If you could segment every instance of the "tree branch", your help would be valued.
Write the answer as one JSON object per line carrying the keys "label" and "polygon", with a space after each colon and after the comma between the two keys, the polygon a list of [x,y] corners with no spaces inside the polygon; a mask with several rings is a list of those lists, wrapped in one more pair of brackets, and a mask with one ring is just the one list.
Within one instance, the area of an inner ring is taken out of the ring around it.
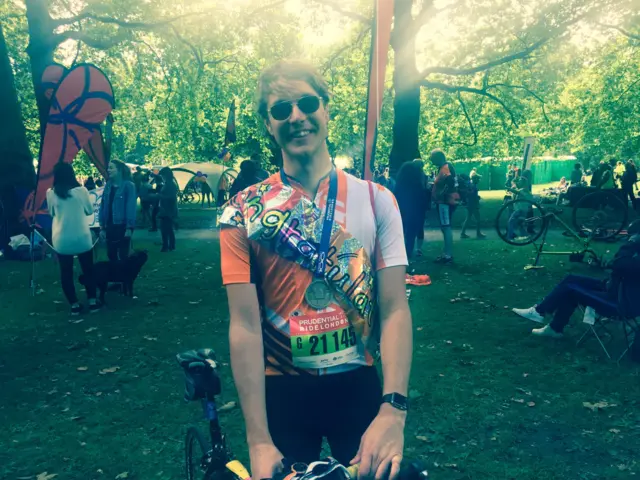
{"label": "tree branch", "polygon": [[487,90],[491,88],[503,88],[520,89],[525,91],[539,102],[540,102],[542,111],[546,122],[550,122],[546,112],[546,102],[540,96],[530,89],[524,86],[520,85],[514,85],[502,83],[497,83],[495,84],[488,84],[482,89]]}
{"label": "tree branch", "polygon": [[370,25],[372,21],[372,19],[358,13],[345,10],[342,7],[339,3],[329,0],[312,0],[319,3],[329,7],[347,17],[365,24]]}
{"label": "tree branch", "polygon": [[445,83],[428,81],[426,79],[420,82],[420,85],[429,88],[436,89],[450,93],[454,93],[465,92],[472,93],[489,98],[503,107],[503,108],[509,115],[513,126],[518,127],[518,123],[513,112],[505,103],[505,102],[496,96],[488,92],[484,89],[478,89],[470,87],[450,85]]}
{"label": "tree branch", "polygon": [[123,31],[112,37],[107,39],[99,39],[89,36],[83,32],[79,31],[66,31],[55,35],[55,44],[57,45],[69,39],[75,40],[84,43],[90,47],[101,50],[107,50],[130,38],[130,33]]}
{"label": "tree branch", "polygon": [[640,78],[638,78],[638,79],[631,83],[618,97],[615,101],[615,103],[619,102],[624,95],[630,91],[633,87],[639,83],[640,83]]}
{"label": "tree branch", "polygon": [[545,37],[526,48],[520,51],[486,63],[474,67],[463,69],[448,67],[431,67],[427,68],[421,72],[421,76],[425,78],[431,74],[440,74],[456,76],[472,75],[481,72],[488,70],[494,67],[508,63],[518,59],[525,59],[534,51],[549,41],[552,37]]}
{"label": "tree branch", "polygon": [[476,145],[478,141],[478,136],[471,118],[470,117],[465,103],[462,97],[460,92],[458,92],[457,97],[459,103],[467,120],[468,124],[470,128],[474,138],[473,143],[461,142],[453,142],[454,145],[460,145],[467,146],[471,147]]}
{"label": "tree branch", "polygon": [[201,15],[215,9],[210,9],[203,11],[186,13],[175,17],[155,22],[148,22],[128,21],[106,16],[96,15],[86,10],[72,17],[53,19],[53,23],[55,27],[69,25],[76,22],[87,19],[91,19],[103,23],[114,24],[124,28],[143,30],[150,30],[171,24],[181,19],[192,16]]}
{"label": "tree branch", "polygon": [[366,28],[361,31],[353,43],[349,43],[335,52],[325,63],[321,70],[324,75],[332,66],[334,61],[336,61],[343,53],[356,47],[360,44],[365,37],[371,30],[372,27],[370,23]]}
{"label": "tree branch", "polygon": [[596,24],[604,28],[612,29],[616,30],[623,35],[631,39],[638,41],[640,41],[640,35],[634,34],[628,31],[621,27],[613,25],[605,24],[597,22],[596,23]]}

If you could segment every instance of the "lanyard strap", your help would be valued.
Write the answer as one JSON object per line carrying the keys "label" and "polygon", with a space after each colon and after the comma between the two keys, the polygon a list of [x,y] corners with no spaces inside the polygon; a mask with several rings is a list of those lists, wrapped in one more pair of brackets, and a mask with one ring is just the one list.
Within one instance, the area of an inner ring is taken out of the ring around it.
{"label": "lanyard strap", "polygon": [[[324,278],[324,273],[326,264],[326,260],[329,248],[336,206],[338,183],[337,173],[334,167],[329,174],[329,188],[327,198],[320,244],[318,252],[318,259],[314,273],[314,276],[318,278]],[[282,168],[280,172],[282,183],[291,187],[288,177]]]}

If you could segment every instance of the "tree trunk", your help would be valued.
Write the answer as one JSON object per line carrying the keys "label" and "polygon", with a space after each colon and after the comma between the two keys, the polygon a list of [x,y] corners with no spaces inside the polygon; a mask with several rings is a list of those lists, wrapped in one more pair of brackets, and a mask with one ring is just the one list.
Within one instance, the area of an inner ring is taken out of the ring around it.
{"label": "tree trunk", "polygon": [[[31,153],[28,144],[24,124],[21,116],[20,107],[15,86],[13,71],[9,58],[1,23],[0,26],[0,89],[3,93],[0,97],[0,111],[3,117],[2,122],[3,126],[0,130],[0,200],[4,206],[4,214],[9,225],[9,232],[14,233],[19,211],[16,199],[14,187],[32,188],[34,183],[34,172]],[[5,239],[0,238],[0,248],[4,246]],[[0,224],[1,233],[3,224]]]}
{"label": "tree trunk", "polygon": [[48,0],[26,0],[26,14],[28,22],[29,40],[29,44],[27,48],[27,52],[30,58],[32,77],[39,115],[41,130],[43,132],[46,125],[50,104],[49,100],[45,97],[42,85],[42,77],[45,70],[49,65],[53,63],[53,55],[58,43],[53,32],[54,26],[48,10]]}
{"label": "tree trunk", "polygon": [[416,66],[415,43],[415,37],[410,34],[413,20],[411,13],[413,0],[396,0],[394,6],[394,29],[392,33],[391,43],[394,50],[394,66],[393,85],[395,93],[394,98],[394,115],[392,148],[390,156],[390,174],[394,177],[403,163],[420,157],[418,132],[420,116],[420,95],[419,74]]}

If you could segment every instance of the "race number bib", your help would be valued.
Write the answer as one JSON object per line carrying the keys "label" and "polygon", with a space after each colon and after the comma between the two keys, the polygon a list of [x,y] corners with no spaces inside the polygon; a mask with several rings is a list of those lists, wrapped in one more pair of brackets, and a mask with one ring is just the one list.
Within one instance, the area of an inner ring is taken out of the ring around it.
{"label": "race number bib", "polygon": [[344,312],[340,308],[333,311],[315,312],[313,314],[290,317],[289,321],[291,342],[291,348],[294,365],[298,367],[312,369],[333,367],[353,360],[358,358],[357,339],[354,329],[350,324]]}

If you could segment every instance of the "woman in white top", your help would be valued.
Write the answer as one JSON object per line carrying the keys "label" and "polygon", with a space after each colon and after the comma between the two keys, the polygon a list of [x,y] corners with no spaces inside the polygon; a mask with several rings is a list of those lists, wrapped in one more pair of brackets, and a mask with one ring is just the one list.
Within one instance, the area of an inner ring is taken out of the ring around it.
{"label": "woman in white top", "polygon": [[64,294],[71,305],[71,315],[78,315],[82,310],[82,306],[78,301],[75,289],[73,273],[73,266],[74,256],[78,257],[86,282],[86,290],[89,301],[89,307],[90,313],[96,311],[101,307],[96,300],[96,290],[93,274],[93,243],[88,221],[86,217],[93,214],[93,206],[87,189],[78,183],[72,165],[65,163],[58,163],[54,169],[54,177],[53,188],[47,191],[47,203],[49,212],[52,217],[52,240],[53,246],[58,255],[61,273],[61,283]]}

